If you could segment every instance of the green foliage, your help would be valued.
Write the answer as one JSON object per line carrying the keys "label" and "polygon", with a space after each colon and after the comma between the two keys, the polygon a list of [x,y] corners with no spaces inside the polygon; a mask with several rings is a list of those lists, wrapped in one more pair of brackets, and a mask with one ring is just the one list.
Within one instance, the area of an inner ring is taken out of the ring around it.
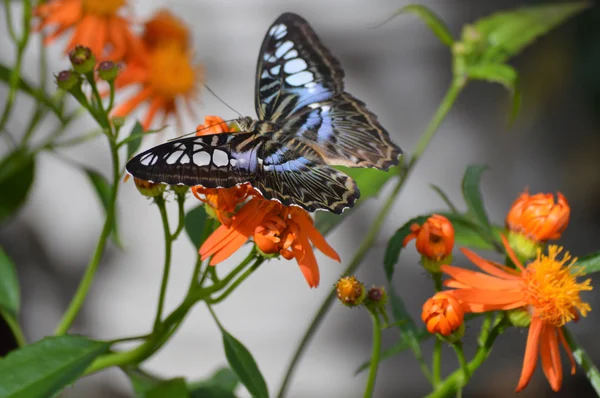
{"label": "green foliage", "polygon": [[214,373],[209,379],[193,383],[188,386],[191,398],[202,398],[206,397],[215,398],[236,398],[234,392],[239,384],[239,379],[235,373],[229,368],[221,368]]}
{"label": "green foliage", "polygon": [[19,283],[15,267],[12,261],[4,251],[2,247],[0,247],[0,315],[5,318],[10,325],[16,324],[20,306],[20,294]]}
{"label": "green foliage", "polygon": [[0,223],[14,213],[24,204],[31,187],[34,180],[35,168],[35,160],[34,155],[25,149],[18,149],[5,157],[0,163]]}
{"label": "green foliage", "polygon": [[455,42],[446,24],[440,19],[438,15],[428,8],[421,5],[413,4],[405,6],[394,12],[388,20],[392,19],[401,14],[409,13],[414,14],[421,18],[425,24],[429,27],[434,34],[440,41],[440,42],[449,47]]}
{"label": "green foliage", "polygon": [[225,353],[228,362],[232,369],[253,397],[267,398],[269,395],[266,383],[254,359],[249,351],[245,348],[243,344],[225,330],[221,328]]}
{"label": "green foliage", "polygon": [[384,260],[384,267],[386,275],[388,281],[391,282],[394,273],[395,267],[399,260],[399,257],[403,247],[402,244],[404,240],[410,233],[410,227],[414,224],[422,225],[431,215],[422,215],[414,218],[405,223],[403,226],[398,229],[388,242],[386,249]]}
{"label": "green foliage", "polygon": [[576,266],[580,267],[584,269],[586,274],[591,274],[600,271],[600,251],[593,253],[578,258],[577,263],[576,261]]}
{"label": "green foliage", "polygon": [[141,145],[142,141],[142,137],[144,133],[143,127],[139,121],[136,122],[130,133],[128,137],[127,148],[127,159],[131,158],[137,151]]}
{"label": "green foliage", "polygon": [[6,398],[48,398],[59,392],[79,378],[90,364],[100,355],[108,351],[110,343],[90,340],[82,336],[66,335],[58,337],[49,337],[8,354],[4,359],[0,360],[0,396]]}
{"label": "green foliage", "polygon": [[205,225],[208,221],[206,212],[205,205],[199,205],[188,212],[185,217],[185,228],[188,235],[191,241],[195,248],[199,248],[202,242],[206,239],[207,235]]}
{"label": "green foliage", "polygon": [[143,395],[143,398],[190,398],[190,394],[187,388],[186,381],[182,378],[175,378],[168,380],[164,381],[158,384],[152,388]]}

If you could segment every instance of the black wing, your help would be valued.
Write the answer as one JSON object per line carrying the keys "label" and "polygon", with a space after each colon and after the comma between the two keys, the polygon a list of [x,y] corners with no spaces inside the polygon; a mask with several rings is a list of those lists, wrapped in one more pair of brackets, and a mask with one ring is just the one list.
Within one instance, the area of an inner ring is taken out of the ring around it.
{"label": "black wing", "polygon": [[234,134],[220,134],[192,137],[174,140],[152,148],[136,156],[129,161],[126,166],[127,171],[135,177],[157,183],[164,183],[172,185],[178,184],[191,186],[200,185],[210,188],[223,187],[231,187],[237,184],[253,181],[260,166],[257,161],[257,153],[264,141],[253,133],[238,133]]}
{"label": "black wing", "polygon": [[280,16],[268,30],[259,53],[257,68],[255,105],[257,114],[260,119],[274,122],[311,103],[327,100],[332,98],[343,91],[343,79],[344,73],[339,63],[324,46],[308,23],[301,17],[292,13],[285,13]]}

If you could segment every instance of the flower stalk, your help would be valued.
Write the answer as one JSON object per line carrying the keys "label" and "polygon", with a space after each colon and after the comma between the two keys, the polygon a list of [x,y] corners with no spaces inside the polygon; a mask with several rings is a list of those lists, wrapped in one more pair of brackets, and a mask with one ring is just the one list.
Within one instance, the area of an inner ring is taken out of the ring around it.
{"label": "flower stalk", "polygon": [[368,307],[368,311],[371,317],[373,325],[373,333],[372,338],[373,342],[369,373],[365,389],[364,398],[369,398],[373,396],[378,367],[380,361],[381,347],[381,320],[378,312],[374,309]]}

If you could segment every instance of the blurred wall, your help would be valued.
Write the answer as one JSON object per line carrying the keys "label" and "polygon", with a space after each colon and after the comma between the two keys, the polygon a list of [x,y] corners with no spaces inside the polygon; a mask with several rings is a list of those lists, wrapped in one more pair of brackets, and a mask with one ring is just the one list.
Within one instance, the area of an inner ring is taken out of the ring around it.
{"label": "blurred wall", "polygon": [[[509,97],[502,87],[478,82],[471,84],[457,102],[396,203],[378,241],[359,271],[359,278],[368,284],[383,284],[382,260],[387,238],[409,218],[444,206],[429,185],[434,183],[444,189],[455,203],[461,203],[460,180],[467,164],[489,163],[482,185],[490,218],[500,224],[515,197],[528,186],[531,192],[563,192],[572,204],[572,221],[562,241],[576,256],[598,250],[600,223],[600,137],[598,133],[600,88],[600,51],[597,9],[544,37],[513,62],[521,74],[524,104],[516,125],[507,129]],[[387,0],[375,2],[354,0],[310,1],[135,1],[130,2],[140,19],[148,18],[157,8],[167,7],[192,27],[197,60],[205,66],[208,86],[242,114],[253,115],[255,63],[262,39],[269,24],[283,11],[293,11],[305,17],[345,68],[347,90],[368,104],[406,153],[412,150],[451,81],[449,53],[415,16],[402,15],[379,29],[373,27],[408,2]],[[84,175],[61,159],[67,158],[109,174],[109,155],[103,139],[60,152],[61,157],[43,153],[37,165],[36,181],[27,203],[16,218],[0,227],[0,243],[16,261],[22,286],[24,328],[30,341],[51,334],[76,286],[97,241],[104,214]],[[269,261],[229,299],[215,308],[224,325],[252,351],[273,393],[277,391],[287,363],[312,316],[350,258],[382,202],[372,199],[350,217],[345,227],[332,233],[330,241],[343,258],[341,265],[319,255],[321,287],[310,291],[294,262]],[[145,333],[151,328],[162,271],[162,233],[158,211],[128,183],[122,187],[118,204],[124,251],[109,246],[85,308],[74,330],[102,340]],[[352,397],[361,395],[366,375],[353,376],[357,366],[370,356],[370,323],[367,313],[334,306],[299,366],[288,396]],[[147,362],[147,370],[163,375],[200,379],[226,363],[218,331],[202,304],[194,309],[172,341]],[[463,396],[512,396],[519,376],[527,333],[511,329],[501,337],[489,360],[478,370]],[[429,390],[410,353],[382,363],[376,391],[376,397],[421,396]],[[432,284],[411,248],[404,254],[395,277],[396,288],[402,294],[411,313],[418,318],[423,301],[432,294]],[[457,37],[463,24],[497,10],[527,3],[514,1],[439,0],[421,2],[437,11]],[[113,370],[78,382],[64,397],[131,397],[128,381],[119,371]],[[176,244],[166,309],[177,306],[192,270],[196,252],[184,236]],[[163,137],[147,137],[144,147],[193,130],[205,115],[214,114],[233,119],[236,115],[205,91],[193,117],[184,119],[185,132],[169,127]],[[588,317],[572,329],[594,359],[600,359],[600,347],[593,341],[600,321],[594,310]],[[576,377],[565,376],[562,397],[592,394],[580,368]],[[7,130],[20,131],[28,119],[31,100],[19,96],[17,113]],[[55,73],[69,66],[61,52],[64,41],[51,46],[47,70]],[[25,77],[37,81],[38,47],[35,39],[26,54]],[[521,397],[550,395],[550,390],[540,370]],[[14,51],[1,24],[0,62],[11,65]],[[70,137],[95,128],[92,120],[84,119],[71,128]],[[467,329],[467,351],[474,351],[477,328]],[[454,356],[448,348],[443,369],[450,371],[456,367]],[[385,331],[385,343],[389,345],[398,339],[395,330]],[[584,296],[593,307],[599,303],[595,291]],[[224,273],[241,255],[218,267]],[[53,120],[46,121],[42,130],[52,130]],[[175,204],[168,209],[175,220]],[[197,204],[191,197],[188,206]]]}

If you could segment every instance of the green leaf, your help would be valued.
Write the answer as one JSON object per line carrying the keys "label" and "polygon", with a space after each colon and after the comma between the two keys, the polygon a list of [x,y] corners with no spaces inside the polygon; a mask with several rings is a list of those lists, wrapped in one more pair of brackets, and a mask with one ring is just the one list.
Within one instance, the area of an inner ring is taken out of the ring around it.
{"label": "green leaf", "polygon": [[491,225],[484,207],[483,201],[480,189],[480,185],[482,174],[489,167],[486,165],[469,165],[466,170],[463,178],[462,185],[463,196],[468,208],[468,214],[471,216],[487,230],[491,230]]}
{"label": "green leaf", "polygon": [[582,257],[579,257],[575,266],[583,268],[586,274],[594,273],[600,271],[600,251],[593,253],[589,254]]}
{"label": "green leaf", "polygon": [[565,338],[571,350],[576,363],[583,369],[583,373],[588,379],[597,396],[600,396],[600,371],[596,366],[592,359],[586,351],[577,341],[567,327],[562,328]]}
{"label": "green leaf", "polygon": [[129,365],[131,366],[123,366],[122,369],[128,377],[132,385],[134,392],[136,396],[144,396],[145,393],[161,383],[166,381],[143,370],[138,367]]}
{"label": "green leaf", "polygon": [[67,335],[56,337],[49,337],[10,353],[0,361],[0,396],[6,398],[48,398],[59,392],[65,387],[76,381],[84,372],[87,367],[99,356],[107,352],[110,347],[110,343],[90,340],[82,336]]}
{"label": "green leaf", "polygon": [[[368,168],[351,168],[339,166],[337,169],[348,175],[355,180],[360,190],[360,197],[355,204],[353,208],[357,208],[366,200],[377,195],[390,178],[399,175],[400,171],[400,166],[393,167],[386,171]],[[335,228],[339,223],[352,213],[351,209],[347,209],[340,215],[324,211],[317,212],[315,216],[315,224],[317,229],[324,235],[325,235]]]}
{"label": "green leaf", "polygon": [[410,228],[412,224],[422,225],[431,215],[425,215],[423,216],[419,216],[412,219],[407,222],[395,232],[388,242],[384,258],[384,268],[388,282],[391,282],[395,268],[395,266],[398,262],[401,251],[403,247],[402,245],[404,240],[410,233]]}
{"label": "green leaf", "polygon": [[422,361],[422,353],[418,335],[419,333],[413,319],[412,318],[406,309],[404,302],[400,296],[396,292],[392,285],[388,283],[388,293],[390,300],[393,318],[396,322],[396,327],[399,331],[402,341],[405,341],[408,346],[413,352],[417,361]]}
{"label": "green leaf", "polygon": [[129,135],[131,138],[131,140],[127,142],[127,159],[131,158],[137,151],[141,145],[142,141],[142,135],[144,134],[143,127],[139,121],[136,122]]}
{"label": "green leaf", "polygon": [[421,18],[422,20],[430,29],[440,41],[443,44],[449,47],[455,42],[446,24],[433,11],[426,7],[421,5],[412,4],[403,7],[398,10],[386,21],[384,23],[392,19],[401,14],[408,13],[414,14]]}
{"label": "green leaf", "polygon": [[223,343],[227,360],[232,369],[253,397],[267,398],[269,395],[266,383],[254,359],[249,351],[236,339],[225,330],[221,328],[223,339]]}
{"label": "green leaf", "polygon": [[[85,168],[84,170],[93,186],[106,213],[111,201],[111,192],[112,188],[111,185],[103,175],[93,169]],[[116,215],[113,215],[111,236],[113,241],[117,247],[122,248],[123,246],[118,231]]]}
{"label": "green leaf", "polygon": [[541,5],[521,8],[509,11],[501,12],[480,19],[474,23],[474,27],[483,37],[485,44],[485,49],[480,60],[485,62],[500,63],[517,54],[539,37],[591,5],[586,2],[569,2],[571,3]]}
{"label": "green leaf", "polygon": [[202,398],[206,397],[217,398],[235,398],[234,390],[236,389],[239,383],[239,379],[235,373],[229,368],[221,368],[214,373],[209,379],[193,383],[188,386],[191,398]]}
{"label": "green leaf", "polygon": [[185,217],[185,228],[188,235],[194,247],[199,248],[202,243],[206,238],[205,233],[205,225],[207,221],[207,216],[205,208],[205,205],[199,205],[193,209],[188,212]]}
{"label": "green leaf", "polygon": [[491,250],[496,250],[495,242],[500,240],[500,234],[505,230],[500,226],[492,226],[494,240],[490,240],[490,234],[483,228],[471,219],[465,215],[453,213],[443,212],[438,214],[440,214],[448,218],[452,223],[455,233],[455,246],[466,247],[474,249]]}
{"label": "green leaf", "polygon": [[431,188],[436,192],[448,207],[453,213],[459,213],[455,205],[451,202],[449,198],[446,194],[441,188],[436,185],[432,184],[430,184]]}
{"label": "green leaf", "polygon": [[[23,93],[27,94],[50,109],[54,114],[56,114],[63,125],[65,120],[60,107],[42,90],[32,87],[31,84],[22,78],[20,78],[17,86]],[[10,81],[12,71],[13,70],[4,65],[0,64],[0,81],[4,81],[8,84]]]}
{"label": "green leaf", "polygon": [[2,247],[0,247],[0,309],[4,310],[7,313],[16,318],[18,314],[20,306],[20,298],[19,283],[15,267],[12,261],[4,251]]}
{"label": "green leaf", "polygon": [[11,215],[24,204],[33,182],[35,171],[35,159],[33,155],[24,149],[19,149],[7,155],[0,163],[0,222],[4,221],[7,217]]}
{"label": "green leaf", "polygon": [[183,378],[174,378],[176,379],[167,380],[155,386],[144,394],[143,398],[190,398],[190,394],[188,391],[186,383]]}

